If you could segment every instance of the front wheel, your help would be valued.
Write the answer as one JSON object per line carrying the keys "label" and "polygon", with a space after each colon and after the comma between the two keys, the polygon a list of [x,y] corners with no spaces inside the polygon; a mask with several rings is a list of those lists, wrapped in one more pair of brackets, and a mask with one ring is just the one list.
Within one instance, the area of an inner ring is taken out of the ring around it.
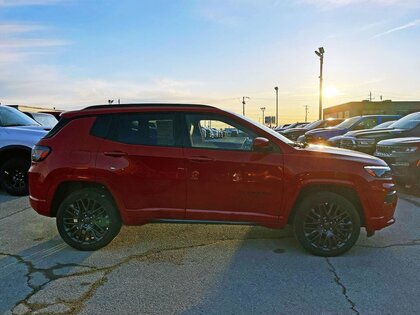
{"label": "front wheel", "polygon": [[69,245],[77,249],[87,251],[91,251],[99,249],[109,244],[119,232],[122,224],[121,219],[113,202],[108,196],[99,190],[91,189],[82,189],[71,193],[61,204],[57,212],[56,221],[57,227],[60,234],[64,241]]}
{"label": "front wheel", "polygon": [[293,227],[296,238],[306,250],[315,255],[327,257],[341,255],[353,247],[359,237],[361,224],[359,214],[355,207],[349,200],[342,196],[334,193],[326,192],[318,192],[308,196],[298,205],[297,212],[294,218]]}

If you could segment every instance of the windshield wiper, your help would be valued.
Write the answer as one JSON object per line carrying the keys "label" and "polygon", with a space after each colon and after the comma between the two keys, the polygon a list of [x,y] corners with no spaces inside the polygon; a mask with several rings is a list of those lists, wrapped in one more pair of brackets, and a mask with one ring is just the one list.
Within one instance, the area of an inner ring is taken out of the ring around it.
{"label": "windshield wiper", "polygon": [[17,124],[11,124],[3,125],[3,127],[9,127],[24,126],[38,126],[35,124],[19,124],[15,123]]}

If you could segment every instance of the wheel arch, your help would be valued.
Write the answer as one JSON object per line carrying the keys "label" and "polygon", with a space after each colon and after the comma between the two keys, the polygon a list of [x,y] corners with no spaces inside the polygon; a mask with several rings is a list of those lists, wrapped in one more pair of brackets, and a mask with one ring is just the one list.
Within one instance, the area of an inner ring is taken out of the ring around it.
{"label": "wheel arch", "polygon": [[292,223],[297,210],[299,207],[299,205],[305,197],[311,194],[318,192],[330,192],[335,193],[344,197],[350,201],[354,205],[358,212],[360,218],[361,226],[365,226],[365,220],[363,208],[358,194],[356,190],[352,187],[344,185],[334,184],[319,184],[311,183],[313,184],[308,184],[302,187],[296,199],[294,204],[288,217],[288,223],[291,224]]}
{"label": "wheel arch", "polygon": [[3,147],[0,150],[0,166],[7,160],[12,157],[21,156],[29,160],[30,160],[31,156],[31,148],[21,145],[11,145]]}
{"label": "wheel arch", "polygon": [[118,211],[121,216],[121,210],[116,201],[110,190],[107,186],[103,184],[98,182],[88,181],[82,181],[71,180],[65,181],[60,183],[55,190],[52,198],[50,214],[53,218],[56,216],[60,203],[72,192],[83,189],[88,188],[97,190],[102,192],[108,196]]}

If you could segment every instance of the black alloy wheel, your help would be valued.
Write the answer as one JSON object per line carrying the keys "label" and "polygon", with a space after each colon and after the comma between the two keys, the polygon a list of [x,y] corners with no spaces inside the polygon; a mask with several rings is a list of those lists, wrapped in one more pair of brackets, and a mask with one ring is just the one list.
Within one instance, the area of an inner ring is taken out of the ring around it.
{"label": "black alloy wheel", "polygon": [[359,213],[351,202],[342,196],[334,193],[326,192],[318,192],[310,195],[300,204],[294,220],[294,231],[297,238],[305,249],[313,254],[321,256],[337,256],[349,250],[356,242],[360,233],[360,220]]}
{"label": "black alloy wheel", "polygon": [[107,245],[118,234],[121,227],[121,219],[112,200],[105,193],[92,189],[83,189],[72,193],[60,204],[57,214],[57,227],[60,234],[65,242],[76,249],[89,251],[96,250]]}
{"label": "black alloy wheel", "polygon": [[3,189],[8,193],[12,195],[19,196],[28,195],[28,171],[30,167],[30,161],[26,159],[17,157],[19,158],[11,158],[5,161],[2,165],[0,171],[0,183]]}

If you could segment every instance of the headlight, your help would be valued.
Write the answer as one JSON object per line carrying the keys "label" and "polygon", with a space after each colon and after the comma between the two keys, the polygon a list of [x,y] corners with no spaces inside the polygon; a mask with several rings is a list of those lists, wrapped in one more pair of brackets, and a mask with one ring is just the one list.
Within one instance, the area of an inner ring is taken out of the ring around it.
{"label": "headlight", "polygon": [[375,139],[367,138],[363,139],[357,139],[356,141],[357,145],[364,146],[371,146],[375,144]]}
{"label": "headlight", "polygon": [[406,147],[400,146],[402,147],[393,147],[392,149],[392,153],[410,153],[415,152],[418,148],[414,146],[415,147]]}
{"label": "headlight", "polygon": [[387,166],[365,166],[364,169],[372,176],[376,178],[392,178],[392,174],[391,169]]}

